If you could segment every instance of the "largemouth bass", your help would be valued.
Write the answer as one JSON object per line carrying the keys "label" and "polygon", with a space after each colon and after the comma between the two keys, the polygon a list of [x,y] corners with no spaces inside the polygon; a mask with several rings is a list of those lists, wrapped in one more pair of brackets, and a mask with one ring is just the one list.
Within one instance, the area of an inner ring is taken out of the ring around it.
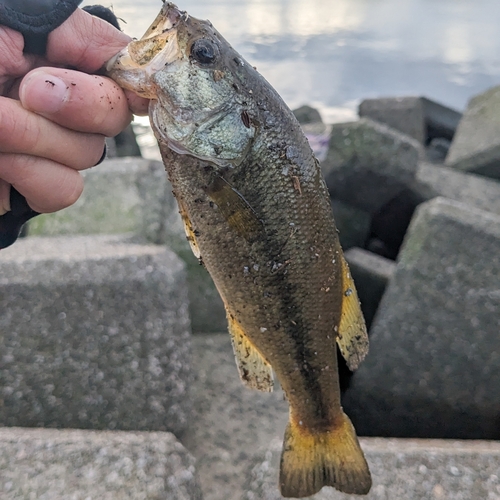
{"label": "largemouth bass", "polygon": [[160,13],[141,40],[133,41],[107,65],[108,74],[121,86],[151,100],[149,111],[151,121],[193,251],[210,273],[225,305],[232,342],[241,379],[249,387],[270,392],[273,384],[273,369],[289,401],[290,413],[281,460],[279,485],[284,497],[311,496],[327,484],[347,493],[367,494],[371,486],[370,473],[352,424],[341,408],[336,353],[336,342],[351,368],[356,368],[367,352],[368,344],[365,326],[356,292],[340,246],[327,192],[318,164],[295,118],[276,92],[252,66],[245,61],[207,21],[197,20],[170,3],[165,3]]}

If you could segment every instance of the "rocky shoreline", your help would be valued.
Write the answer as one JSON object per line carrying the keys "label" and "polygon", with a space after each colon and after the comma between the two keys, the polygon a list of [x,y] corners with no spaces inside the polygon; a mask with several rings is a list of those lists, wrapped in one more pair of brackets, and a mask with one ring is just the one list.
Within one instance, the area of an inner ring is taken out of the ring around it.
{"label": "rocky shoreline", "polygon": [[[7,500],[25,498],[145,498],[196,500],[278,500],[277,463],[287,411],[281,394],[255,394],[240,385],[227,334],[223,308],[209,277],[190,252],[162,164],[136,157],[111,159],[85,174],[85,193],[73,208],[32,220],[27,237],[0,253],[0,496]],[[358,122],[324,125],[318,112],[306,106],[295,112],[321,161],[341,239],[370,329],[371,352],[355,375],[342,366],[343,405],[361,436],[373,472],[374,486],[368,499],[500,498],[500,408],[497,396],[500,386],[500,114],[500,86],[472,99],[463,115],[423,97],[373,99],[361,102]],[[350,498],[326,488],[316,500]]]}

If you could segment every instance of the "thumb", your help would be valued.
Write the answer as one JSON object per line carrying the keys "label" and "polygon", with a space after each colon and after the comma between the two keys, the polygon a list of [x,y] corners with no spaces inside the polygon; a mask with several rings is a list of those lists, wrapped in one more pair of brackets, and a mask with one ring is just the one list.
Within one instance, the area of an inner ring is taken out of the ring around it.
{"label": "thumb", "polygon": [[70,98],[70,90],[69,86],[65,81],[58,77],[49,73],[43,69],[35,69],[28,74],[22,81],[19,91],[20,99],[25,108],[34,110],[38,113],[44,115],[51,115],[58,112]]}

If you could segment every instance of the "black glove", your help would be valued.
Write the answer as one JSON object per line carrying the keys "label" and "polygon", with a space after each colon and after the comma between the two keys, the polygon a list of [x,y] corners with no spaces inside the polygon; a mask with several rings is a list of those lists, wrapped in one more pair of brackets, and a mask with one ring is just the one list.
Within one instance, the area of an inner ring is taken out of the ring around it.
{"label": "black glove", "polygon": [[[82,0],[0,0],[0,25],[7,26],[23,34],[25,41],[24,52],[39,55],[45,55],[48,34],[62,24],[76,9]],[[11,210],[0,217],[0,249],[7,247],[16,241],[24,223],[39,214],[30,208],[26,200],[12,185],[10,191],[10,200]],[[93,15],[100,17],[119,29],[118,22],[115,15],[108,9],[97,5],[85,7],[84,9]],[[104,152],[102,159],[106,156]]]}
{"label": "black glove", "polygon": [[0,0],[0,23],[22,33],[25,39],[25,52],[40,55],[44,55],[48,34],[60,25],[75,11],[81,0]]}

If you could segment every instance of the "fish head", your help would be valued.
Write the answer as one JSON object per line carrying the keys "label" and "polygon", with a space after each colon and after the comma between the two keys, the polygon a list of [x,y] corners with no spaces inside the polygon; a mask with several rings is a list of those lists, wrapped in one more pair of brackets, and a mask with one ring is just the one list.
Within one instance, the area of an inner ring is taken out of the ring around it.
{"label": "fish head", "polygon": [[133,41],[107,64],[107,74],[121,86],[151,100],[149,110],[152,127],[159,142],[180,154],[188,154],[223,167],[241,164],[249,149],[256,132],[256,127],[251,118],[253,105],[252,92],[248,90],[247,71],[252,69],[214,28],[209,21],[198,20],[181,11],[173,3],[164,3],[160,13],[142,38]]}

